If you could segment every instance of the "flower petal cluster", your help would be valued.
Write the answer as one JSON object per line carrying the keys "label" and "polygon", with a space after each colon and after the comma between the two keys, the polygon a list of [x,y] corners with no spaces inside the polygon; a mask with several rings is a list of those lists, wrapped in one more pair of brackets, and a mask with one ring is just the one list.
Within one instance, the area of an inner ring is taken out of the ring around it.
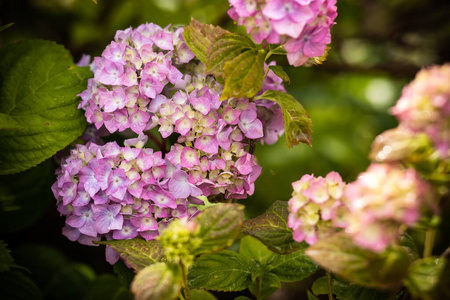
{"label": "flower petal cluster", "polygon": [[257,43],[261,43],[264,40],[271,44],[276,44],[283,43],[287,53],[287,57],[290,64],[295,66],[299,66],[303,64],[310,58],[324,55],[327,46],[331,41],[330,28],[334,23],[337,13],[336,0],[229,0],[231,8],[228,12],[229,16],[239,24],[246,27],[247,33],[251,34]]}
{"label": "flower petal cluster", "polygon": [[435,147],[439,152],[442,158],[446,159],[450,158],[450,64],[446,64],[442,66],[433,66],[418,72],[415,79],[403,89],[401,97],[391,111],[397,118],[401,126],[414,133],[418,133],[423,132],[428,135]]}
{"label": "flower petal cluster", "polygon": [[292,183],[293,189],[292,197],[289,201],[289,209],[288,226],[294,230],[293,238],[298,242],[304,241],[311,245],[315,244],[321,237],[327,236],[335,232],[337,228],[343,228],[344,224],[342,218],[343,212],[348,210],[341,200],[344,192],[345,184],[339,174],[335,172],[329,172],[324,179],[320,176],[316,178],[312,175],[305,175],[298,181]]}
{"label": "flower petal cluster", "polygon": [[140,236],[147,240],[154,239],[165,226],[174,218],[190,217],[196,214],[197,210],[194,206],[188,207],[191,203],[201,204],[202,200],[196,197],[201,195],[200,189],[190,189],[184,186],[180,187],[172,184],[178,180],[173,172],[168,171],[169,167],[163,158],[161,152],[155,152],[151,149],[139,147],[147,141],[145,135],[137,139],[125,140],[125,147],[121,147],[114,141],[101,146],[91,142],[86,145],[78,145],[62,163],[57,172],[57,181],[52,185],[52,190],[57,200],[58,211],[66,217],[66,225],[63,230],[63,234],[71,240],[86,244],[92,245],[92,241],[97,241],[104,237],[108,239],[128,239]]}
{"label": "flower petal cluster", "polygon": [[346,227],[346,232],[350,234],[358,245],[376,252],[381,252],[390,244],[396,241],[407,226],[413,226],[420,216],[420,210],[428,196],[430,189],[427,183],[422,180],[413,168],[403,169],[399,164],[382,164],[372,163],[366,172],[361,173],[356,181],[348,184],[345,190],[345,201],[349,211]]}

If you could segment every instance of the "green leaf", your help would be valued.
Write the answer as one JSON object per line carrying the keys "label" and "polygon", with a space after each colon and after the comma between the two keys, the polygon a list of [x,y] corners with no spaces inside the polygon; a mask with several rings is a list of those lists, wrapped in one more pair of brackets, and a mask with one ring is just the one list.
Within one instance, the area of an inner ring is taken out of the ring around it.
{"label": "green leaf", "polygon": [[[334,294],[338,300],[373,300],[388,299],[390,294],[389,292],[360,286],[352,283],[346,282],[337,278],[332,278],[332,290]],[[317,295],[328,294],[328,287],[327,280],[325,276],[319,278],[313,283],[312,288],[313,293]]]}
{"label": "green leaf", "polygon": [[411,261],[416,261],[419,257],[418,251],[414,241],[412,237],[407,233],[405,231],[400,237],[399,243],[407,253]]}
{"label": "green leaf", "polygon": [[239,253],[245,257],[255,261],[259,264],[265,264],[267,261],[274,253],[267,248],[262,242],[255,238],[251,236],[247,236],[240,239],[240,248]]}
{"label": "green leaf", "polygon": [[205,290],[199,290],[193,289],[189,291],[189,295],[191,300],[217,300],[217,299],[214,295],[209,292]]}
{"label": "green leaf", "polygon": [[271,53],[271,54],[280,55],[286,55],[287,53],[287,52],[282,45],[270,44],[269,45],[269,49]]}
{"label": "green leaf", "polygon": [[123,260],[118,260],[113,266],[114,273],[115,273],[123,286],[129,288],[131,285],[132,280],[134,279],[135,273],[133,269],[127,267]]}
{"label": "green leaf", "polygon": [[286,255],[274,255],[271,259],[267,261],[267,265],[270,266],[270,273],[277,275],[280,280],[284,282],[290,282],[299,281],[310,276],[316,272],[320,267],[315,263],[307,256],[305,255],[304,250],[300,250],[293,253]]}
{"label": "green leaf", "polygon": [[9,271],[11,267],[15,267],[17,265],[15,265],[13,257],[10,255],[10,251],[7,247],[7,245],[4,241],[0,240],[0,272],[7,271]]}
{"label": "green leaf", "polygon": [[312,293],[311,291],[307,290],[307,296],[308,300],[320,300],[317,296]]}
{"label": "green leaf", "polygon": [[[82,300],[88,300],[109,299],[113,299],[123,288],[118,278],[110,274],[105,274],[100,276],[92,283],[90,287],[87,291],[85,296]],[[133,299],[131,293],[129,293],[129,300]]]}
{"label": "green leaf", "polygon": [[88,67],[81,68],[75,65],[69,52],[63,47],[52,42],[41,40],[25,40],[20,42],[3,47],[0,52],[0,174],[9,174],[23,171],[40,163],[68,145],[83,133],[86,122],[83,112],[77,109],[78,103],[77,95],[87,87],[87,78],[93,76]]}
{"label": "green leaf", "polygon": [[235,300],[251,300],[251,299],[245,296],[239,296],[235,298],[233,299]]}
{"label": "green leaf", "polygon": [[281,287],[281,283],[279,277],[274,274],[270,273],[266,273],[259,277],[255,280],[252,283],[249,287],[250,292],[258,298],[256,299],[265,299],[276,291],[276,289]]}
{"label": "green leaf", "polygon": [[401,285],[401,281],[406,275],[410,262],[408,255],[402,247],[398,246],[392,246],[380,254],[361,248],[354,244],[350,236],[344,233],[339,233],[332,236],[320,240],[306,250],[306,254],[323,267],[351,282],[366,286],[378,288],[395,288]]}
{"label": "green leaf", "polygon": [[289,84],[290,84],[290,79],[288,75],[281,66],[277,65],[273,65],[269,66],[270,71],[271,70],[279,77],[285,82]]}
{"label": "green leaf", "polygon": [[408,275],[404,281],[405,286],[406,286],[413,296],[426,300],[431,299],[438,299],[433,297],[432,292],[435,288],[438,283],[445,266],[446,266],[446,262],[444,258],[429,257],[427,258],[421,259],[414,262],[411,266],[408,272]]}
{"label": "green leaf", "polygon": [[176,299],[182,285],[182,278],[178,271],[178,267],[173,267],[164,263],[156,263],[146,267],[137,273],[133,282],[131,288],[136,300],[153,300],[168,299],[166,300]]}
{"label": "green leaf", "polygon": [[246,289],[251,282],[251,277],[252,271],[250,261],[243,256],[228,250],[223,250],[223,251],[211,254],[204,254],[197,259],[194,264],[189,270],[188,277],[188,283],[191,288],[205,289],[219,291],[240,291]]}
{"label": "green leaf", "polygon": [[225,63],[232,60],[236,57],[243,52],[247,50],[252,50],[256,49],[255,45],[251,39],[246,36],[242,34],[232,33],[228,33],[220,36],[215,40],[213,44],[209,47],[206,59],[206,72],[213,74],[216,78],[224,75],[224,67]]}
{"label": "green leaf", "polygon": [[200,61],[206,64],[206,59],[209,48],[216,39],[221,35],[226,33],[230,33],[229,31],[225,30],[220,27],[207,24],[203,24],[193,19],[192,18],[190,24],[184,28],[183,35],[186,43],[190,49]]}
{"label": "green leaf", "polygon": [[109,246],[119,253],[120,257],[129,265],[134,269],[138,271],[143,269],[149,265],[162,261],[164,257],[164,250],[160,244],[159,241],[155,240],[146,241],[140,238],[134,238],[136,239],[122,240],[116,240],[96,242],[96,243]]}
{"label": "green leaf", "polygon": [[263,50],[251,49],[253,50],[248,50],[242,53],[233,59],[226,62],[224,66],[224,73],[225,83],[223,92],[221,96],[220,100],[224,100],[231,97],[240,98],[252,98],[257,92],[261,91],[264,72],[264,67],[265,51]]}
{"label": "green leaf", "polygon": [[10,23],[2,26],[0,26],[0,32],[5,30],[13,25],[14,25],[14,23]]}
{"label": "green leaf", "polygon": [[195,234],[195,237],[201,238],[203,240],[197,249],[193,250],[192,254],[196,255],[215,252],[228,247],[232,245],[239,235],[244,219],[244,206],[237,204],[230,204],[221,204],[206,209],[202,212],[193,220],[201,226],[199,232]]}
{"label": "green leaf", "polygon": [[285,128],[286,140],[289,148],[299,144],[301,142],[312,146],[312,122],[308,114],[301,104],[292,96],[286,93],[279,91],[268,90],[259,96],[255,97],[255,99],[265,99],[273,101],[280,105],[282,109]]}
{"label": "green leaf", "polygon": [[244,221],[242,232],[257,238],[265,244],[271,251],[281,254],[287,254],[307,247],[307,244],[303,242],[301,243],[294,241],[292,237],[293,233],[292,229],[287,226],[287,220],[289,213],[287,201],[280,201],[278,200],[262,215],[252,219]]}
{"label": "green leaf", "polygon": [[47,210],[51,202],[53,204],[54,199],[51,193],[51,185],[55,180],[52,160],[47,160],[37,166],[17,174],[7,175],[0,175],[0,233],[10,233],[19,231],[31,225],[41,218]]}

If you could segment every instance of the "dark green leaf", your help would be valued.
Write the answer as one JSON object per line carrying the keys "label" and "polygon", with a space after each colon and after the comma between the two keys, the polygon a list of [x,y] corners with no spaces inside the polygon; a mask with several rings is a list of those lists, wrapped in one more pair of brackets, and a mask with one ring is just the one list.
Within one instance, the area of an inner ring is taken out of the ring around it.
{"label": "dark green leaf", "polygon": [[232,245],[238,236],[243,223],[244,216],[243,209],[244,211],[244,206],[237,204],[233,204],[223,204],[214,206],[206,209],[195,218],[195,222],[200,225],[200,231],[194,236],[202,239],[202,242],[199,247],[194,250],[192,254],[197,255],[204,253],[209,253],[221,250]]}
{"label": "dark green leaf", "polygon": [[402,247],[398,246],[392,246],[380,254],[363,249],[354,244],[350,236],[344,233],[339,233],[332,236],[320,240],[306,250],[306,254],[323,267],[328,270],[354,283],[377,288],[394,288],[400,286],[402,280],[406,275],[410,262],[408,255]]}
{"label": "dark green leaf", "polygon": [[90,300],[109,299],[113,299],[114,297],[119,291],[122,287],[118,278],[109,274],[105,274],[100,276],[92,283],[90,287],[87,291],[85,296],[82,300]]}
{"label": "dark green leaf", "polygon": [[0,54],[0,174],[9,174],[23,171],[40,163],[68,145],[83,133],[86,121],[83,112],[77,109],[78,103],[77,95],[86,88],[87,78],[93,76],[88,67],[81,68],[75,65],[69,52],[63,47],[52,42],[41,40],[26,40],[1,48]]}
{"label": "dark green leaf", "polygon": [[239,253],[245,257],[255,261],[259,264],[265,264],[267,261],[274,253],[267,248],[262,242],[255,238],[251,236],[247,236],[240,239],[240,248]]}
{"label": "dark green leaf", "polygon": [[[337,278],[332,278],[332,290],[334,294],[338,300],[374,300],[389,299],[389,292],[360,286],[355,284],[346,282]],[[319,278],[313,283],[312,288],[313,293],[317,295],[328,294],[328,289],[327,280],[325,276]]]}
{"label": "dark green leaf", "polygon": [[301,142],[312,146],[312,122],[308,114],[301,104],[292,96],[286,93],[279,91],[268,90],[259,96],[255,97],[255,99],[265,99],[273,101],[280,105],[282,109],[285,128],[286,140],[289,148],[299,144]]}
{"label": "dark green leaf", "polygon": [[317,296],[312,293],[311,291],[307,290],[307,294],[308,300],[320,300]]}
{"label": "dark green leaf", "polygon": [[288,203],[284,201],[276,201],[264,214],[253,219],[244,221],[242,232],[257,238],[261,241],[272,251],[281,254],[287,254],[307,247],[307,244],[303,242],[299,243],[293,240],[292,236],[293,234],[292,229],[287,226],[287,219],[289,214]]}
{"label": "dark green leaf", "polygon": [[248,50],[242,53],[233,59],[226,62],[224,66],[224,71],[225,85],[220,100],[224,100],[231,97],[240,98],[252,98],[257,92],[261,91],[264,72],[264,67],[265,51],[253,49],[254,50]]}
{"label": "dark green leaf", "polygon": [[193,289],[189,291],[190,299],[193,300],[217,300],[217,299],[214,295],[209,292],[205,290],[197,290]]}
{"label": "dark green leaf", "polygon": [[191,23],[187,26],[184,29],[183,35],[186,43],[191,50],[200,61],[206,64],[206,59],[209,48],[216,39],[221,35],[230,32],[217,26],[207,24],[203,24],[191,18]]}
{"label": "dark green leaf", "polygon": [[273,65],[269,66],[270,71],[271,70],[279,77],[285,82],[289,84],[290,83],[290,79],[288,75],[281,66],[277,65]]}
{"label": "dark green leaf", "polygon": [[9,271],[11,267],[15,267],[14,260],[10,254],[10,250],[7,248],[7,244],[4,241],[0,240],[0,272],[7,271]]}
{"label": "dark green leaf", "polygon": [[14,23],[10,23],[2,26],[0,26],[0,32],[5,30],[13,25],[14,25]]}
{"label": "dark green leaf", "polygon": [[404,282],[410,292],[416,297],[427,300],[430,299],[434,299],[431,292],[434,290],[440,278],[446,264],[446,260],[442,258],[432,257],[427,258],[418,260],[413,263],[408,271],[408,275]]}
{"label": "dark green leaf", "polygon": [[239,296],[235,298],[233,299],[235,300],[251,300],[251,299],[245,296]]}
{"label": "dark green leaf", "polygon": [[113,266],[114,273],[117,275],[122,285],[128,289],[131,285],[132,280],[134,279],[135,273],[133,269],[127,267],[125,263],[121,260],[118,260]]}
{"label": "dark green leaf", "polygon": [[286,255],[281,255],[275,254],[271,259],[267,261],[267,265],[270,266],[270,273],[277,275],[279,279],[284,282],[290,282],[299,281],[310,276],[316,272],[320,267],[312,261],[309,257],[305,255],[304,250],[300,250],[293,253]]}
{"label": "dark green leaf", "polygon": [[227,250],[215,253],[202,255],[198,258],[190,269],[188,275],[188,283],[191,288],[205,289],[219,291],[240,291],[246,289],[251,282],[251,277],[252,271],[250,261],[246,258],[234,252]]}
{"label": "dark green leaf", "polygon": [[264,299],[271,295],[272,293],[276,291],[276,289],[281,287],[281,283],[279,277],[274,274],[270,273],[266,273],[252,282],[252,283],[249,287],[250,292],[254,295],[259,299]]}
{"label": "dark green leaf", "polygon": [[6,300],[30,300],[28,299],[38,300],[43,299],[42,295],[35,283],[29,278],[18,270],[11,270],[13,271],[0,272],[0,291],[1,299]]}
{"label": "dark green leaf", "polygon": [[400,240],[400,244],[403,248],[408,254],[409,257],[412,262],[418,259],[419,257],[418,251],[414,241],[413,239],[409,234],[405,232],[405,233],[401,235]]}
{"label": "dark green leaf", "polygon": [[178,271],[178,268],[176,268],[164,263],[156,263],[146,267],[137,273],[133,282],[131,288],[136,300],[155,300],[168,299],[166,300],[176,299],[182,285],[182,278]]}
{"label": "dark green leaf", "polygon": [[155,240],[146,241],[140,238],[134,238],[136,239],[122,240],[116,240],[97,242],[96,243],[109,246],[119,253],[120,257],[129,265],[134,269],[138,271],[145,268],[149,265],[162,261],[164,256],[164,250],[159,241]]}
{"label": "dark green leaf", "polygon": [[232,60],[244,51],[249,50],[256,49],[255,45],[251,39],[246,36],[242,34],[232,33],[220,35],[208,49],[208,53],[206,59],[206,71],[212,74],[216,77],[223,76],[225,63]]}
{"label": "dark green leaf", "polygon": [[0,175],[0,233],[7,233],[16,232],[25,228],[31,225],[43,216],[50,204],[54,199],[50,188],[55,178],[53,174],[53,166],[51,160],[47,160],[37,166],[18,174],[6,175]]}

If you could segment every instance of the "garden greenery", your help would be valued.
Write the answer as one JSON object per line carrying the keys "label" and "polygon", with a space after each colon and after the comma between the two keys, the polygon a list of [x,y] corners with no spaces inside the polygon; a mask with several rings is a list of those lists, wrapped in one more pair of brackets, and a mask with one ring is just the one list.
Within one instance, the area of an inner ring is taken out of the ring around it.
{"label": "garden greenery", "polygon": [[[135,272],[130,288],[135,299],[216,299],[217,292],[249,291],[257,300],[268,297],[285,282],[298,282],[324,269],[324,276],[316,278],[308,292],[308,299],[317,299],[323,293],[331,299],[395,299],[410,294],[415,298],[432,299],[448,296],[444,282],[448,275],[448,258],[431,256],[434,240],[450,178],[450,65],[434,66],[420,71],[415,80],[404,89],[400,99],[390,112],[399,119],[399,127],[384,132],[374,141],[371,154],[372,164],[353,182],[345,183],[337,172],[331,171],[324,177],[306,174],[292,184],[293,192],[290,201],[276,201],[263,215],[245,220],[245,198],[254,193],[255,183],[262,170],[254,154],[255,147],[274,143],[285,133],[288,148],[303,143],[312,147],[312,122],[303,106],[283,88],[290,77],[271,59],[273,55],[285,55],[292,66],[321,64],[326,58],[331,40],[330,29],[337,15],[336,0],[230,0],[229,16],[240,25],[245,26],[247,34],[233,32],[194,20],[187,26],[163,28],[156,24],[148,23],[118,31],[100,57],[84,57],[77,65],[62,46],[43,40],[26,40],[0,48],[0,174],[15,174],[33,168],[54,155],[59,164],[52,189],[57,209],[66,222],[61,233],[72,241],[91,246],[105,245],[106,261],[117,266],[118,273],[128,274],[126,269],[120,269],[121,260]],[[420,255],[408,230],[426,231],[425,253]],[[12,271],[17,267],[3,242],[0,271]],[[121,289],[116,299],[129,295]]]}

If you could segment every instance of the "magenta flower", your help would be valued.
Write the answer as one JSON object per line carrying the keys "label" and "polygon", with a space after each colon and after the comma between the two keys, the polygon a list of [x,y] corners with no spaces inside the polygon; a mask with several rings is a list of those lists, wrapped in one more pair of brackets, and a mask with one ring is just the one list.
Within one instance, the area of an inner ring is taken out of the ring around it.
{"label": "magenta flower", "polygon": [[110,232],[112,230],[120,230],[122,227],[124,219],[123,220],[123,215],[119,214],[121,210],[121,204],[113,204],[111,205],[92,205],[92,210],[94,214],[95,223],[96,229],[98,233],[103,234]]}

